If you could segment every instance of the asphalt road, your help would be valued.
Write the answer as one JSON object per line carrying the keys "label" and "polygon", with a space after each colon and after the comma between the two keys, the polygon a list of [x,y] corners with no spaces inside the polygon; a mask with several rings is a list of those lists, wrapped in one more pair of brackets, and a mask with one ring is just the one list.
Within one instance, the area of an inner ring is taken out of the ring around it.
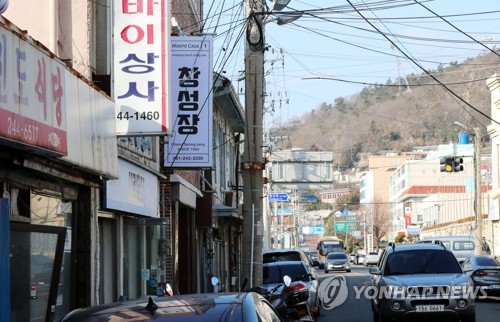
{"label": "asphalt road", "polygon": [[[368,268],[361,266],[353,266],[351,273],[339,272],[331,272],[325,275],[324,271],[317,268],[320,284],[325,278],[339,276],[335,280],[339,280],[341,285],[344,281],[348,288],[342,287],[336,294],[338,301],[329,303],[330,309],[321,308],[321,315],[317,321],[320,322],[332,321],[353,322],[369,322],[373,321],[370,300],[363,296],[363,285],[367,285],[370,277],[368,272]],[[493,298],[489,299],[476,301],[476,318],[477,322],[496,322],[500,321],[500,298]],[[432,322],[427,319],[425,322]]]}

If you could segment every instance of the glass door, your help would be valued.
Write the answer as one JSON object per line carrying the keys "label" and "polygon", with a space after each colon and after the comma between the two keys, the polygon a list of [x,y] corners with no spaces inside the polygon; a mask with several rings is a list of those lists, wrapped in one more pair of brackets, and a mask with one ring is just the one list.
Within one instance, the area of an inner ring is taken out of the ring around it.
{"label": "glass door", "polygon": [[11,315],[12,321],[28,321],[35,322],[52,321],[56,306],[59,284],[66,232],[66,227],[44,226],[11,222],[10,264],[11,286]]}

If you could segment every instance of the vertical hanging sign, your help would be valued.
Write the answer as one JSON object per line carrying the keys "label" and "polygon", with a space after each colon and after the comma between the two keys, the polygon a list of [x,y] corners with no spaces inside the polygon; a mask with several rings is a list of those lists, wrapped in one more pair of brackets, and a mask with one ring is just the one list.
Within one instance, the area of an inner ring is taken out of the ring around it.
{"label": "vertical hanging sign", "polygon": [[213,109],[212,105],[213,65],[212,51],[213,41],[211,37],[204,36],[191,37],[172,37],[170,50],[171,56],[171,105],[172,135],[165,144],[165,154],[164,167],[212,167],[212,151],[213,139],[212,135]]}
{"label": "vertical hanging sign", "polygon": [[169,37],[169,0],[123,0],[114,2],[114,89],[116,129],[118,135],[164,135],[168,126],[168,56],[166,50]]}

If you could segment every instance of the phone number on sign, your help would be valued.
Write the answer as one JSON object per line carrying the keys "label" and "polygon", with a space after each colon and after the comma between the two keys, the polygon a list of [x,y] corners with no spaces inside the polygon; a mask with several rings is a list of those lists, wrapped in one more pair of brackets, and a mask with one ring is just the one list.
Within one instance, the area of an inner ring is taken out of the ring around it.
{"label": "phone number on sign", "polygon": [[31,124],[22,122],[16,119],[17,118],[7,117],[7,133],[8,137],[16,139],[16,138],[20,139],[24,142],[30,143],[34,143],[38,142],[39,128],[38,126]]}
{"label": "phone number on sign", "polygon": [[161,117],[159,112],[141,112],[143,113],[137,112],[132,113],[126,112],[119,112],[116,117],[117,119],[122,120],[157,120]]}
{"label": "phone number on sign", "polygon": [[176,157],[172,157],[171,160],[176,161],[204,161],[205,159],[205,157],[203,156],[174,156]]}

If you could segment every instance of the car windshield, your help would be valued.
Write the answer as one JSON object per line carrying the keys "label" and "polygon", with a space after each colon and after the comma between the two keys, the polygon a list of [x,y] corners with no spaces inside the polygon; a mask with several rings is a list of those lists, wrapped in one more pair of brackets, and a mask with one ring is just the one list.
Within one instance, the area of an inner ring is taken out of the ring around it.
{"label": "car windshield", "polygon": [[330,252],[338,251],[342,251],[342,243],[338,241],[324,241],[320,243],[320,249],[319,249],[321,254],[324,255]]}
{"label": "car windshield", "polygon": [[266,263],[274,262],[287,261],[300,261],[302,260],[299,252],[291,251],[289,252],[278,252],[264,253],[263,256],[263,262]]}
{"label": "car windshield", "polygon": [[330,253],[329,255],[328,253],[327,259],[347,259],[347,256],[345,254],[341,253]]}
{"label": "car windshield", "polygon": [[303,265],[274,265],[270,266],[263,266],[263,284],[283,283],[283,276],[288,275],[294,281],[300,280],[306,282],[310,282],[310,277],[306,269]]}
{"label": "car windshield", "polygon": [[498,266],[498,262],[495,259],[487,257],[477,257],[477,264],[480,266]]}
{"label": "car windshield", "polygon": [[458,274],[462,273],[462,270],[453,254],[445,250],[424,249],[417,250],[394,252],[388,255],[384,271],[384,275],[424,274],[450,273],[454,274]]}

